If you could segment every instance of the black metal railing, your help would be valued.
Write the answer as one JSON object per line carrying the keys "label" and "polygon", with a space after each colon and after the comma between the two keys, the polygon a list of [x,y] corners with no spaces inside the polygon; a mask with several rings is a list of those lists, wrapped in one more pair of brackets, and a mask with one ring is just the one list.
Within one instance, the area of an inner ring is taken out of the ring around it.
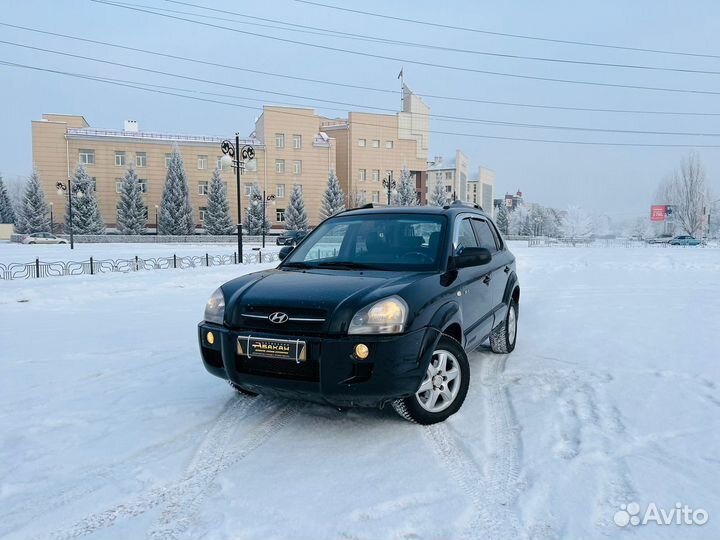
{"label": "black metal railing", "polygon": [[[42,261],[38,258],[31,262],[23,263],[0,263],[0,279],[5,280],[100,274],[118,272],[124,273],[150,270],[173,269],[181,269],[239,264],[236,251],[232,254],[213,255],[208,253],[202,255],[180,256],[175,254],[167,257],[142,257],[136,256],[130,259],[96,259],[92,257],[84,261],[56,261],[52,262]],[[251,264],[266,263],[278,261],[278,253],[258,251],[244,255],[242,264]]]}

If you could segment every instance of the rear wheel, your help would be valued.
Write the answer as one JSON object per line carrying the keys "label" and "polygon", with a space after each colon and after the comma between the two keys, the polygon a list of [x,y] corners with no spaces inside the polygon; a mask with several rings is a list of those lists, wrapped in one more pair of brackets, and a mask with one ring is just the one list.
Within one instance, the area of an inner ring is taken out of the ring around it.
{"label": "rear wheel", "polygon": [[228,381],[228,384],[238,393],[246,396],[253,397],[259,396],[258,395],[258,394],[254,392],[244,389],[232,381]]}
{"label": "rear wheel", "polygon": [[518,304],[514,299],[511,299],[506,316],[505,320],[498,325],[492,332],[490,336],[490,342],[491,350],[496,353],[505,354],[512,352],[515,348],[517,336]]}
{"label": "rear wheel", "polygon": [[439,341],[434,351],[426,373],[417,392],[413,395],[403,399],[394,401],[392,405],[398,414],[409,421],[424,425],[428,425],[443,421],[459,410],[467,394],[470,377],[469,365],[466,353],[458,342],[447,336],[443,336]]}

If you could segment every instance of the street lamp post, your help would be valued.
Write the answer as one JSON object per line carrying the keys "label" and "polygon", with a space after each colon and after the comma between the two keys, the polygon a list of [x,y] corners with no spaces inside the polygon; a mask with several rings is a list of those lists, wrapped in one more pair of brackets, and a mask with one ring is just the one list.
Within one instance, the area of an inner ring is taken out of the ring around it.
{"label": "street lamp post", "polygon": [[159,228],[158,213],[159,205],[155,205],[155,220],[156,236],[160,235],[159,234]]}
{"label": "street lamp post", "polygon": [[392,171],[389,171],[388,175],[383,181],[383,185],[387,191],[387,204],[390,205],[391,203],[391,195],[396,186],[396,182],[392,176]]}
{"label": "street lamp post", "polygon": [[261,227],[262,235],[262,247],[265,248],[266,237],[266,233],[264,225],[266,217],[267,202],[270,202],[274,204],[276,197],[275,195],[266,195],[266,191],[264,189],[261,198],[257,195],[252,197],[252,204],[256,206],[257,204],[262,203],[263,216],[262,229]]}
{"label": "street lamp post", "polygon": [[53,210],[54,204],[55,203],[51,202],[49,203],[50,207],[50,233],[54,235],[54,217]]}
{"label": "street lamp post", "polygon": [[237,196],[237,212],[238,222],[237,226],[238,244],[238,261],[242,264],[243,256],[242,231],[241,196],[241,182],[240,178],[244,171],[245,167],[245,162],[254,159],[255,155],[255,149],[250,145],[240,146],[240,141],[239,134],[236,133],[234,146],[230,140],[224,140],[221,144],[221,149],[224,155],[223,161],[228,160],[236,172]]}
{"label": "street lamp post", "polygon": [[[70,236],[70,245],[71,249],[74,249],[74,222],[73,217],[72,192],[71,178],[68,178],[66,186],[63,182],[57,182],[56,185],[57,192],[60,196],[67,192],[68,199],[67,201],[68,209]],[[85,195],[81,190],[77,190],[76,197],[81,198]]]}

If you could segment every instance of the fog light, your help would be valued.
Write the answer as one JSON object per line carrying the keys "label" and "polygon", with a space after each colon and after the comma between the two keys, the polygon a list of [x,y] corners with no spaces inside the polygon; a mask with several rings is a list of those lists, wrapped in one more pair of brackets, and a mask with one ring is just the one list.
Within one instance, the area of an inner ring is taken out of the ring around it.
{"label": "fog light", "polygon": [[207,332],[206,337],[207,342],[211,345],[213,345],[215,341],[215,337],[213,333],[211,332]]}
{"label": "fog light", "polygon": [[355,347],[355,355],[357,358],[362,360],[367,358],[369,355],[369,351],[368,347],[364,344],[357,344]]}

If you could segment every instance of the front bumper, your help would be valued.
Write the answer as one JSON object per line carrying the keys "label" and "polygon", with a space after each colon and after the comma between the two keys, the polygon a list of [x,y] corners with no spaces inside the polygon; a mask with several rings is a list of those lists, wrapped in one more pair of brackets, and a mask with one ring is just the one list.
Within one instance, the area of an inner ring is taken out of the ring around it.
{"label": "front bumper", "polygon": [[[201,354],[204,366],[212,374],[231,381],[245,389],[263,394],[321,402],[339,406],[380,406],[392,400],[409,396],[416,392],[425,373],[440,332],[436,329],[428,327],[404,334],[383,336],[291,336],[306,341],[308,350],[307,360],[299,364],[292,360],[249,357],[238,354],[237,337],[246,337],[249,333],[203,322],[198,325]],[[364,343],[370,350],[369,358],[362,360],[356,358],[353,351],[357,343]],[[252,337],[288,339],[286,335],[262,334],[254,330]],[[214,343],[210,344],[207,339],[208,332],[213,332]]]}

